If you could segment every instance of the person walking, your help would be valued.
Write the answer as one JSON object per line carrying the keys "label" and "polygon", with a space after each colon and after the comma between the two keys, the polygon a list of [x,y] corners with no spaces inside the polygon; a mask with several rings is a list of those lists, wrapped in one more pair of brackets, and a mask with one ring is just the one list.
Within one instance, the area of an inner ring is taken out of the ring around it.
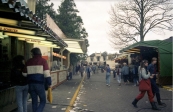
{"label": "person walking", "polygon": [[159,105],[163,105],[164,103],[161,102],[160,91],[156,83],[156,79],[157,75],[158,75],[156,71],[157,71],[156,62],[157,64],[157,58],[153,57],[152,59],[152,63],[150,64],[149,65],[147,69],[148,69],[148,70],[151,74],[150,80],[151,82],[152,91],[154,96],[153,97],[156,95],[157,101]]}
{"label": "person walking", "polygon": [[78,65],[76,65],[75,69],[75,73],[77,76],[78,72]]}
{"label": "person walking", "polygon": [[94,63],[92,67],[93,74],[95,74],[96,69],[96,65]]}
{"label": "person walking", "polygon": [[91,68],[89,64],[86,68],[87,78],[90,79],[91,69]]}
{"label": "person walking", "polygon": [[96,73],[98,74],[99,73],[99,69],[97,63],[96,65]]}
{"label": "person walking", "polygon": [[133,73],[134,65],[135,64],[131,63],[129,65],[129,81],[132,82],[133,82]]}
{"label": "person walking", "polygon": [[84,70],[84,66],[82,64],[80,68],[81,77],[83,77]]}
{"label": "person walking", "polygon": [[128,68],[127,63],[124,62],[123,64],[124,66],[122,68],[122,72],[124,80],[125,86],[127,83],[129,72],[129,66]]}
{"label": "person walking", "polygon": [[120,87],[121,85],[121,65],[120,65],[116,67],[116,70],[117,80],[119,84]]}
{"label": "person walking", "polygon": [[113,70],[113,78],[116,79],[116,71],[117,67],[116,66]]}
{"label": "person walking", "polygon": [[150,72],[147,73],[147,71],[146,67],[148,66],[148,62],[147,60],[143,60],[141,63],[141,65],[139,71],[139,76],[140,80],[139,89],[141,93],[136,97],[132,103],[134,107],[138,108],[137,106],[137,102],[144,97],[145,93],[147,92],[149,100],[151,104],[153,110],[159,110],[155,104],[152,91],[151,87],[150,78],[149,80],[150,76]]}
{"label": "person walking", "polygon": [[73,65],[70,65],[69,70],[68,68],[69,75],[68,80],[72,80],[73,70]]}
{"label": "person walking", "polygon": [[[47,62],[42,56],[41,52],[39,48],[34,48],[31,50],[32,58],[30,59],[26,62],[26,66],[23,73],[24,76],[27,76],[28,84],[29,82],[29,92],[31,96],[32,102],[32,112],[43,112],[43,110],[45,106],[46,102],[45,85],[49,87],[51,87],[51,82],[50,71]],[[38,103],[38,96],[40,100],[39,106]]]}
{"label": "person walking", "polygon": [[139,71],[138,73],[139,69],[139,65],[140,67],[139,62],[136,62],[133,68],[133,78],[134,86],[137,86],[139,84],[138,77]]}
{"label": "person walking", "polygon": [[106,73],[106,85],[109,86],[110,86],[110,76],[111,70],[109,66],[109,64],[107,64],[105,69]]}
{"label": "person walking", "polygon": [[27,112],[27,101],[28,89],[27,78],[22,75],[22,70],[23,70],[25,65],[24,64],[24,56],[20,55],[18,55],[14,57],[12,61],[13,67],[11,71],[11,75],[10,79],[11,77],[12,86],[16,86],[15,89],[16,94],[16,98],[17,104],[18,112]]}

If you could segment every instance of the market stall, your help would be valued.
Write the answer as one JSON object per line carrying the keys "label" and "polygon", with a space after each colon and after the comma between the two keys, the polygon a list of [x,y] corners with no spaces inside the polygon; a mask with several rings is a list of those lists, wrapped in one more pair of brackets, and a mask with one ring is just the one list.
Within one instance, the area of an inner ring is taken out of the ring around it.
{"label": "market stall", "polygon": [[121,54],[123,52],[132,53],[133,51],[133,55],[139,54],[138,55],[140,56],[141,60],[143,59],[147,59],[151,64],[151,60],[153,56],[154,57],[158,58],[158,62],[157,64],[159,75],[159,84],[162,85],[168,84],[172,84],[172,52],[172,38],[168,38],[170,39],[163,40],[159,40],[145,41],[136,43],[121,50],[120,49]]}
{"label": "market stall", "polygon": [[[52,28],[46,24],[48,19],[44,19],[44,20],[41,19],[28,8],[27,3],[23,0],[0,0],[0,97],[0,112],[9,112],[15,108],[16,108],[16,101],[15,92],[14,90],[15,86],[11,85],[10,79],[11,71],[11,61],[14,56],[19,55],[23,55],[27,61],[31,57],[30,50],[34,47],[42,46],[40,48],[43,54],[43,58],[45,58],[49,64],[49,67],[51,67],[52,52],[51,51],[53,47],[57,48],[61,49],[59,48],[67,47],[67,44],[59,37],[60,35],[55,34]],[[62,81],[66,75],[62,76],[58,79],[62,79],[59,81],[62,82]],[[47,15],[46,17],[50,19]]]}

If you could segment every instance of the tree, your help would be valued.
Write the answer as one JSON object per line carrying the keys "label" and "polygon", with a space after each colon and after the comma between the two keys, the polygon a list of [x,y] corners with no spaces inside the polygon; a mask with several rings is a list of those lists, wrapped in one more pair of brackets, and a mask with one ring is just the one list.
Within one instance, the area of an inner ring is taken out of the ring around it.
{"label": "tree", "polygon": [[38,16],[39,17],[43,20],[44,18],[45,20],[45,15],[46,13],[49,14],[52,19],[55,20],[56,18],[57,13],[56,12],[53,8],[54,4],[53,3],[49,4],[48,2],[50,2],[50,0],[37,0],[36,5],[36,13]]}
{"label": "tree", "polygon": [[64,34],[69,38],[79,39],[86,38],[88,35],[88,33],[87,33],[85,28],[82,26],[83,24],[82,18],[76,14],[79,12],[76,8],[76,4],[75,4],[74,0],[63,0],[60,6],[59,5],[59,9],[57,10],[59,14],[58,13],[56,20],[58,21],[56,21],[58,25],[61,29]]}
{"label": "tree", "polygon": [[112,5],[110,15],[111,17],[109,22],[112,27],[111,31],[110,32],[110,40],[113,44],[118,46],[123,47],[135,42],[138,42],[137,38],[140,37],[140,41],[144,41],[144,39],[148,32],[153,31],[153,32],[157,32],[163,30],[168,30],[172,31],[173,29],[173,11],[173,7],[171,4],[171,0],[126,0],[113,7]]}
{"label": "tree", "polygon": [[101,54],[103,56],[107,56],[108,54],[106,51]]}
{"label": "tree", "polygon": [[89,56],[92,57],[96,56],[95,55],[95,53],[93,53]]}
{"label": "tree", "polygon": [[87,59],[88,55],[85,53],[84,54],[80,54],[79,56],[81,61],[82,59],[83,61]]}
{"label": "tree", "polygon": [[102,55],[104,60],[106,60],[106,58],[108,55],[108,53],[106,51],[101,54]]}
{"label": "tree", "polygon": [[[56,15],[56,22],[62,31],[66,36],[67,38],[80,39],[85,39],[86,46],[88,47],[89,45],[88,40],[86,38],[88,35],[88,33],[87,33],[85,28],[82,26],[83,24],[82,18],[76,14],[79,12],[76,7],[76,5],[74,1],[75,0],[63,0],[61,3],[61,4],[57,10],[58,11],[58,15]],[[84,59],[86,53],[82,54],[71,54],[70,59],[73,64],[79,61]]]}

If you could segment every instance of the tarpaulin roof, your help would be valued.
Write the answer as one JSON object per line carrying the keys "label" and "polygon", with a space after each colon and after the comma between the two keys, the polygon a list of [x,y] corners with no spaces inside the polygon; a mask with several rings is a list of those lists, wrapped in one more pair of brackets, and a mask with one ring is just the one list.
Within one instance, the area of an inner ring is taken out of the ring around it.
{"label": "tarpaulin roof", "polygon": [[172,68],[173,70],[172,65],[172,38],[168,38],[170,39],[162,40],[157,40],[145,41],[136,43],[120,50],[121,54],[123,52],[128,52],[133,51],[135,54],[135,50],[139,52],[137,53],[140,53],[140,47],[148,47],[157,48],[158,50],[159,61],[160,67],[160,76],[172,76]]}

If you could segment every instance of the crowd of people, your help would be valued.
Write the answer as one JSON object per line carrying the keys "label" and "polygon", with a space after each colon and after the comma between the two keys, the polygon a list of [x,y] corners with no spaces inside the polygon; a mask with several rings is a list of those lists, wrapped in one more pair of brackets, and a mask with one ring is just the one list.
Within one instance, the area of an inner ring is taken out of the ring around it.
{"label": "crowd of people", "polygon": [[71,80],[72,78],[72,74],[75,75],[80,75],[81,77],[82,78],[85,72],[87,74],[87,78],[89,79],[92,73],[93,74],[99,73],[99,69],[98,65],[93,65],[87,64],[89,65],[80,64],[78,64],[74,67],[75,71],[73,74],[73,68],[72,64],[68,70],[68,77],[67,75],[68,78],[67,79]]}

